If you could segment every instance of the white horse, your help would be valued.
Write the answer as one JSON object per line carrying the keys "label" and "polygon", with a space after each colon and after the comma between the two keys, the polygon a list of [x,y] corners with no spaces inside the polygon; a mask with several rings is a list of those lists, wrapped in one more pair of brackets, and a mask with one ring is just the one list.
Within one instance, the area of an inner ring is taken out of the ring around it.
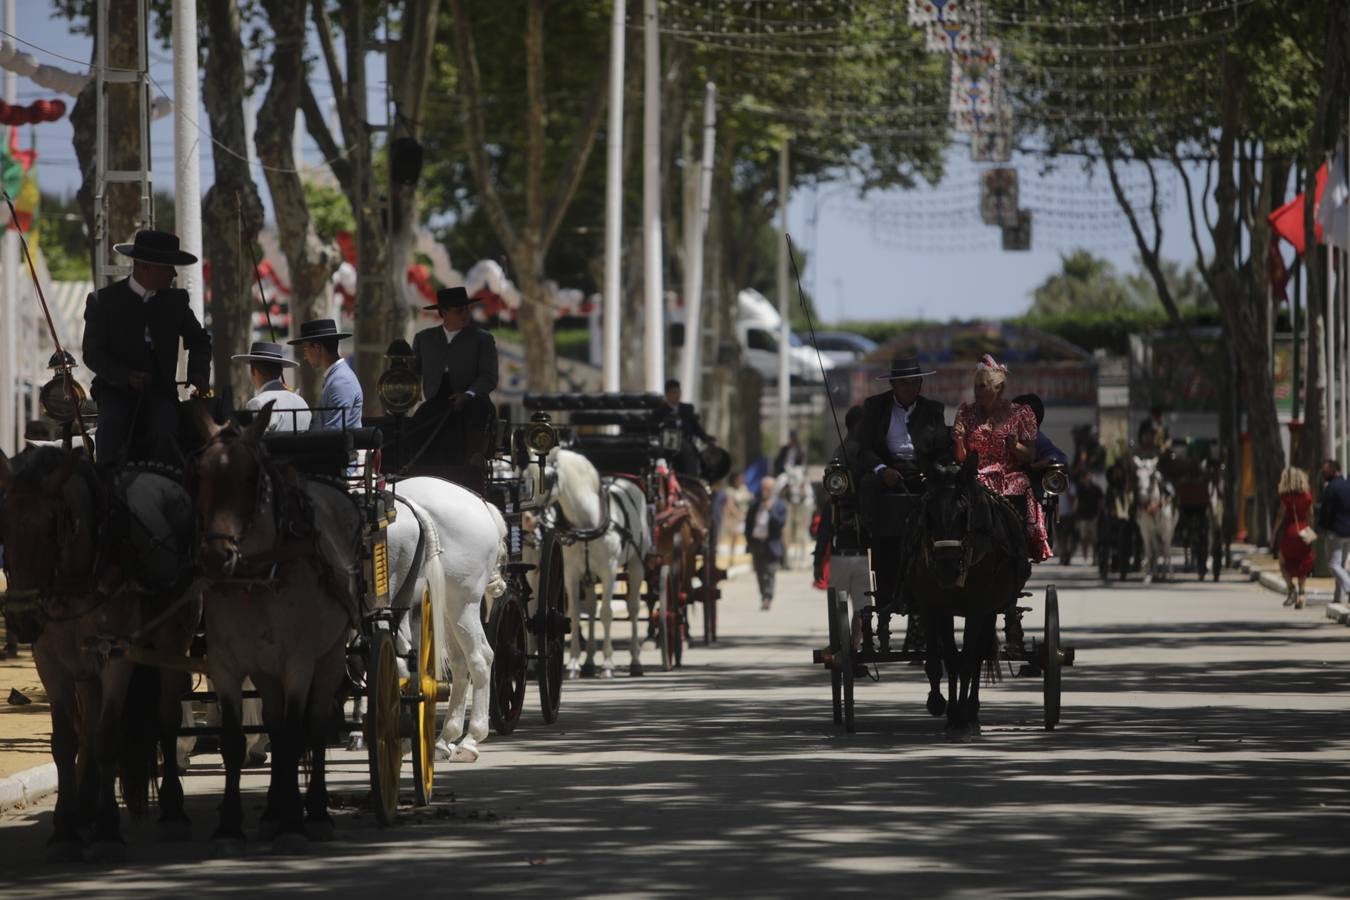
{"label": "white horse", "polygon": [[[447,715],[436,746],[438,757],[455,762],[474,762],[479,758],[478,744],[489,734],[489,691],[493,652],[482,625],[483,598],[494,599],[506,591],[501,569],[507,560],[507,527],[500,511],[467,488],[440,478],[416,477],[397,482],[397,493],[415,512],[419,530],[411,527],[407,516],[398,516],[387,534],[392,569],[401,568],[418,578],[410,597],[420,597],[424,585],[430,588],[433,613],[438,615],[437,652],[440,668],[449,667],[452,683]],[[397,561],[417,556],[420,530],[422,565],[396,566]],[[472,705],[467,735],[464,725],[470,687],[472,691]],[[398,586],[391,582],[391,594],[403,595]]]}
{"label": "white horse", "polygon": [[1173,496],[1158,469],[1158,458],[1135,458],[1134,462],[1134,515],[1142,537],[1146,560],[1145,583],[1150,583],[1156,578],[1167,582],[1171,576],[1171,547],[1178,516]]}
{"label": "white horse", "polygon": [[788,568],[804,565],[809,543],[809,528],[813,504],[813,497],[806,465],[788,465],[775,482],[775,496],[787,503],[788,517],[782,536],[785,547],[784,565]]}
{"label": "white horse", "polygon": [[626,572],[628,610],[632,628],[630,674],[642,675],[638,630],[644,562],[652,547],[645,494],[637,485],[622,477],[602,477],[586,457],[566,449],[554,448],[546,458],[542,479],[537,461],[528,467],[543,506],[556,506],[562,517],[554,522],[572,531],[578,538],[563,545],[563,581],[578,613],[584,610],[589,621],[586,661],[581,663],[579,617],[575,617],[570,640],[569,677],[595,672],[596,581],[600,587],[600,615],[603,626],[602,678],[612,678],[614,669],[612,635],[613,611],[610,601],[618,571]]}

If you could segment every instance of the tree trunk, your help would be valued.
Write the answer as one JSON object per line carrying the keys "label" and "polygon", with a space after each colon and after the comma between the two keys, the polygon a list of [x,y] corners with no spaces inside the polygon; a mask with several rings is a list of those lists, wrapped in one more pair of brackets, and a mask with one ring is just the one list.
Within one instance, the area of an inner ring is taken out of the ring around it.
{"label": "tree trunk", "polygon": [[1214,241],[1213,276],[1216,296],[1229,338],[1238,352],[1248,415],[1247,430],[1251,436],[1255,460],[1258,514],[1255,524],[1255,538],[1263,538],[1270,523],[1266,514],[1277,496],[1279,479],[1285,460],[1275,402],[1265,318],[1269,311],[1263,299],[1256,303],[1242,287],[1236,267],[1239,237],[1238,190],[1235,180],[1235,155],[1241,121],[1239,99],[1241,87],[1237,58],[1230,56],[1225,59],[1221,106],[1221,129],[1218,144],[1218,183],[1215,194],[1217,213]]}
{"label": "tree trunk", "polygon": [[[81,92],[71,114],[73,133],[72,142],[83,176],[77,199],[89,235],[96,235],[95,210],[95,188],[96,107],[95,82],[92,76]],[[141,100],[134,84],[111,84],[107,85],[108,119],[108,166],[113,169],[136,170],[139,166],[139,120],[136,111]],[[136,0],[111,0],[109,12],[109,43],[107,61],[110,67],[135,68],[138,42]],[[137,229],[150,225],[141,220],[140,188],[135,184],[111,184],[107,186],[108,230],[113,243],[130,240]],[[92,239],[90,245],[91,273],[99,248]],[[97,34],[94,34],[95,46],[91,56],[91,66],[97,63]],[[89,29],[95,31],[92,20]]]}
{"label": "tree trunk", "polygon": [[[242,398],[250,393],[246,367],[231,362],[232,355],[248,352],[253,312],[251,249],[263,224],[263,210],[247,161],[244,111],[245,81],[240,16],[237,4],[207,3],[209,38],[203,83],[203,97],[214,142],[214,181],[203,202],[204,255],[210,262],[211,311],[215,383],[216,389],[227,396]],[[220,145],[235,152],[226,152]]]}
{"label": "tree trunk", "polygon": [[[306,73],[303,57],[294,49],[304,45],[306,9],[288,0],[263,0],[275,39],[270,86],[257,115],[256,146],[271,196],[279,244],[287,260],[292,291],[289,306],[293,325],[318,317],[320,301],[326,297],[330,275],[339,263],[338,248],[321,240],[314,229],[294,157],[292,137]],[[304,395],[316,401],[321,374],[304,365],[298,371],[298,381]]]}

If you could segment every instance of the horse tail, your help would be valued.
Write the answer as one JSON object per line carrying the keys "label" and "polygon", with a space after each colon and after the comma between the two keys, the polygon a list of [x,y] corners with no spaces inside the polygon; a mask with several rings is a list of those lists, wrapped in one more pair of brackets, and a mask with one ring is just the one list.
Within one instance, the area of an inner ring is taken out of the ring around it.
{"label": "horse tail", "polygon": [[118,772],[123,800],[132,815],[143,815],[149,812],[155,777],[157,773],[157,748],[161,729],[159,720],[160,674],[157,668],[146,666],[134,666],[123,703],[118,764]]}
{"label": "horse tail", "polygon": [[485,504],[490,511],[498,531],[498,549],[497,558],[492,569],[485,593],[488,599],[495,599],[499,597],[506,591],[507,585],[503,572],[503,568],[509,560],[509,549],[507,543],[508,529],[502,514],[496,507],[489,504]]}

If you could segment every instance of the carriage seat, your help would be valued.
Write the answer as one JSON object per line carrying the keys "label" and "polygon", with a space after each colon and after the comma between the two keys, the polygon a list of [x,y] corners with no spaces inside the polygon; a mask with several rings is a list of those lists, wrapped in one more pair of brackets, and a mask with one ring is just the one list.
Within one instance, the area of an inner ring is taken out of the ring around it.
{"label": "carriage seat", "polygon": [[[356,431],[332,430],[319,430],[302,432],[273,432],[263,436],[262,440],[270,458],[283,465],[290,465],[307,474],[325,475],[339,477],[345,472],[353,452],[356,448]],[[362,429],[359,431],[375,431],[375,429]]]}
{"label": "carriage seat", "polygon": [[652,465],[652,446],[645,436],[640,438],[624,435],[608,435],[588,434],[578,436],[572,448],[585,457],[602,473],[619,472],[639,473],[648,471]]}

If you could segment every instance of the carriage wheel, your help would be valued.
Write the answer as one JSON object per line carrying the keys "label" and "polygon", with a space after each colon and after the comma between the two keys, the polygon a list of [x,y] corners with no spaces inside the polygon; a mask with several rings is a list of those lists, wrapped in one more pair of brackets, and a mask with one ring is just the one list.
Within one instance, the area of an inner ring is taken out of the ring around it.
{"label": "carriage wheel", "polygon": [[386,629],[377,628],[372,631],[367,660],[367,690],[366,743],[368,754],[372,801],[377,821],[382,827],[393,823],[397,809],[401,767],[400,704],[399,680],[392,636]]}
{"label": "carriage wheel", "polygon": [[488,634],[494,653],[490,681],[490,721],[495,731],[501,735],[511,734],[521,716],[527,684],[528,643],[525,617],[520,604],[512,591],[494,600],[488,626]]}
{"label": "carriage wheel", "polygon": [[566,604],[561,545],[554,541],[547,541],[541,559],[538,629],[536,635],[539,654],[537,669],[542,718],[547,725],[557,722],[560,706],[564,664],[563,634],[567,631],[563,626]]}
{"label": "carriage wheel", "polygon": [[[829,633],[829,649],[834,656],[841,651],[835,612],[837,601],[837,592],[835,588],[828,588],[827,595],[828,627]],[[839,670],[836,666],[830,665],[833,718],[836,726],[843,724],[842,690],[842,677]]]}
{"label": "carriage wheel", "polygon": [[1059,613],[1056,587],[1052,585],[1046,591],[1045,624],[1044,629],[1046,662],[1043,678],[1044,720],[1046,730],[1053,730],[1059,722],[1061,699],[1061,662]]}
{"label": "carriage wheel", "polygon": [[703,642],[704,646],[717,641],[717,607],[719,588],[716,575],[717,569],[717,558],[718,536],[715,527],[708,530],[708,541],[703,558],[702,575],[703,623],[704,627]]}
{"label": "carriage wheel", "polygon": [[425,589],[420,603],[419,614],[420,621],[419,638],[415,656],[417,681],[409,680],[409,693],[412,697],[414,732],[411,739],[415,795],[415,806],[426,806],[431,802],[434,786],[434,773],[437,697],[438,692],[435,635],[436,623],[433,618],[429,588]]}
{"label": "carriage wheel", "polygon": [[851,636],[852,629],[849,611],[849,597],[846,591],[838,591],[834,594],[836,598],[832,613],[835,619],[834,628],[838,641],[835,659],[835,671],[841,682],[842,723],[848,733],[855,733],[854,702],[853,652]]}

